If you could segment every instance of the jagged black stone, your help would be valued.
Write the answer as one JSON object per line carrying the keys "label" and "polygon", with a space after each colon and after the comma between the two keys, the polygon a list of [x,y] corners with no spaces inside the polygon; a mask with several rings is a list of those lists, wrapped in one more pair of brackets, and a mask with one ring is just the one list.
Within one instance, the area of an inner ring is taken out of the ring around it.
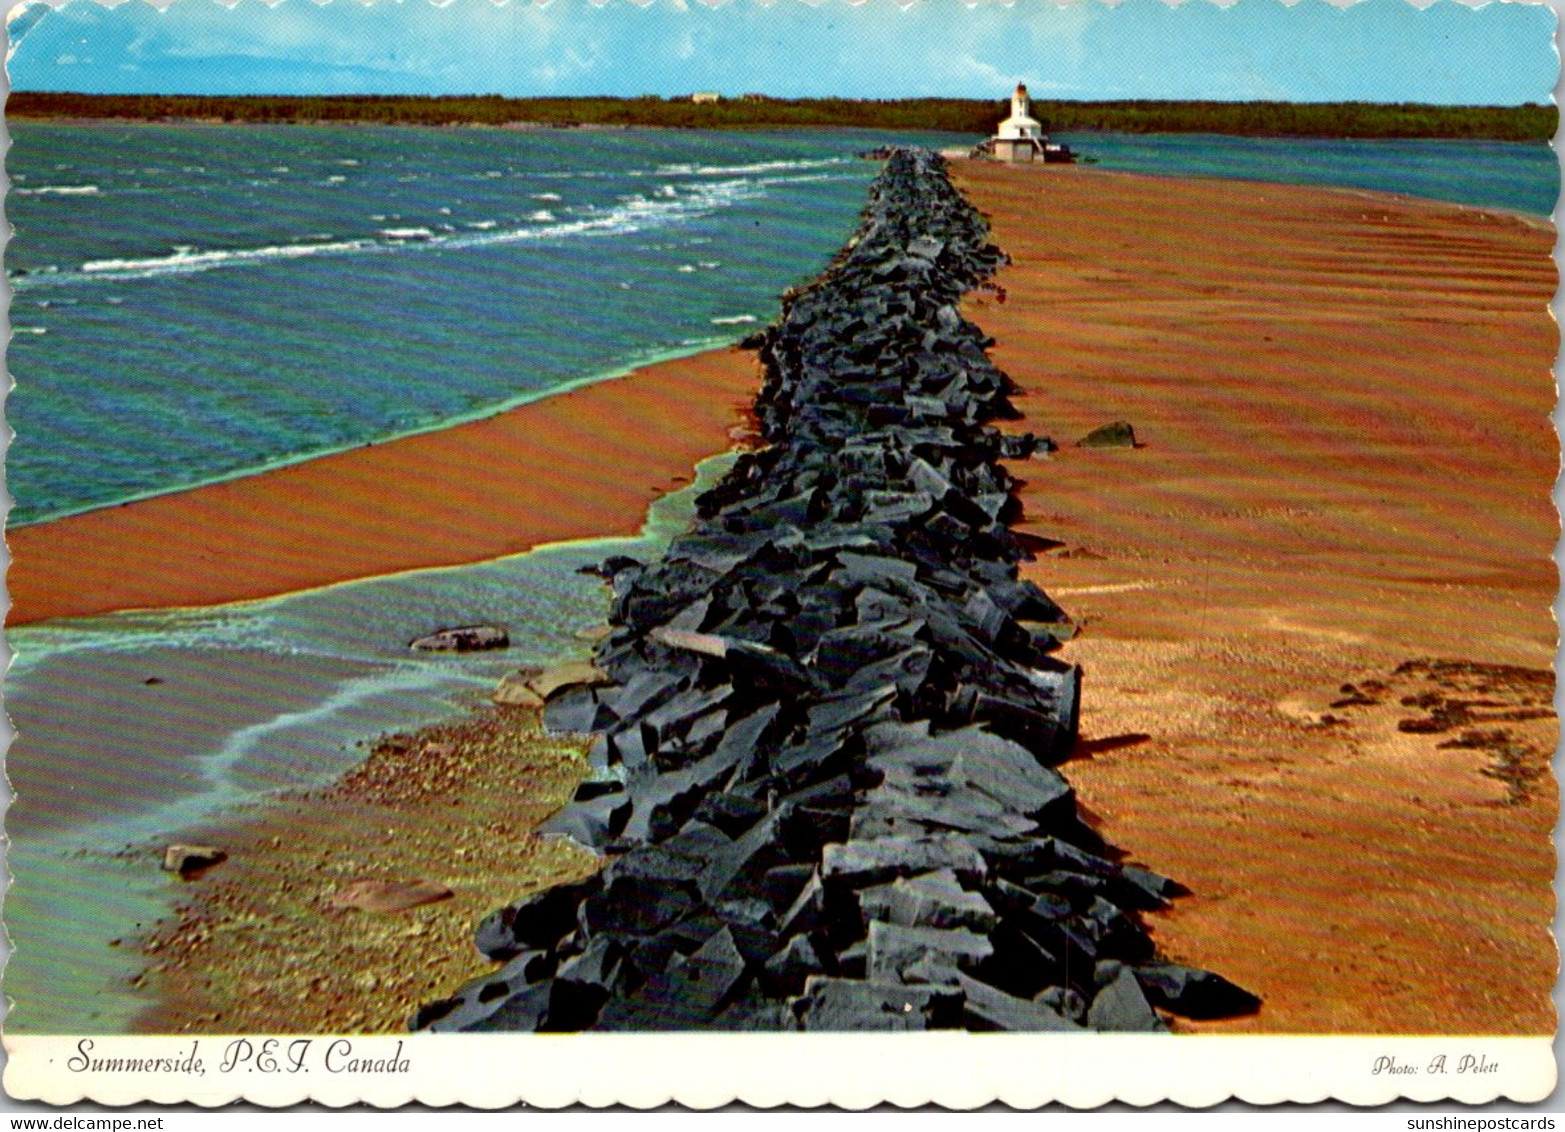
{"label": "jagged black stone", "polygon": [[652,566],[615,558],[601,568],[613,585],[612,631],[596,658],[614,686],[568,690],[546,705],[550,729],[594,733],[591,777],[544,831],[568,834],[608,855],[600,875],[503,908],[478,927],[476,944],[503,967],[417,1014],[416,1030],[886,1029],[1155,1030],[1164,1026],[1155,1008],[1201,1018],[1254,1010],[1258,1000],[1214,974],[1159,962],[1137,916],[1179,892],[1174,882],[1120,862],[1078,818],[1071,788],[1051,766],[1066,756],[1076,735],[1080,671],[1051,657],[1063,611],[1016,571],[1029,552],[1009,529],[1015,482],[999,462],[1053,447],[1048,441],[1003,435],[988,422],[1013,417],[1010,382],[984,354],[989,342],[955,305],[1003,261],[981,219],[950,183],[938,156],[896,150],[872,188],[861,229],[818,282],[786,297],[781,320],[756,338],[767,376],[755,407],[766,443],[699,500],[697,525]]}

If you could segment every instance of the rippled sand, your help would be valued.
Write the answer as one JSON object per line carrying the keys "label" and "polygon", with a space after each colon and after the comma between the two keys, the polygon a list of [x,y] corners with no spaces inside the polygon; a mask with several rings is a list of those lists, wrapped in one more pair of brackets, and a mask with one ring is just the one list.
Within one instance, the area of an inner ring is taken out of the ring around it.
{"label": "rippled sand", "polygon": [[[1555,783],[1547,765],[1558,743],[1549,672],[1556,652],[1553,482],[1556,474],[1552,226],[1508,215],[1374,194],[1216,181],[1160,179],[1062,167],[1008,169],[962,164],[958,178],[1015,262],[998,277],[1006,297],[975,296],[968,313],[999,341],[992,356],[1024,389],[1025,427],[1062,442],[1054,459],[1019,465],[1028,529],[1065,543],[1027,571],[1085,626],[1064,654],[1085,667],[1081,752],[1064,770],[1110,842],[1195,891],[1152,924],[1168,954],[1218,971],[1264,997],[1256,1017],[1190,1028],[1223,1031],[1552,1034]],[[1071,443],[1098,424],[1128,419],[1144,448],[1077,450]]]}

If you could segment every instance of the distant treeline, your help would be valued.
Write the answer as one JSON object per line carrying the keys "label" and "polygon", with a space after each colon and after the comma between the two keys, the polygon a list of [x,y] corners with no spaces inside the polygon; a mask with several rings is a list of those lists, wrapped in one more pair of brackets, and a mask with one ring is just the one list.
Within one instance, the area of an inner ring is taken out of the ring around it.
{"label": "distant treeline", "polygon": [[[821,126],[940,131],[987,137],[1009,110],[1009,102],[947,99],[854,100],[850,99],[779,99],[754,95],[699,102],[689,98],[635,97],[506,98],[498,96],[271,96],[93,95],[76,93],[16,92],[10,96],[6,110],[11,118],[97,118],[154,121],[195,120],[262,123],[360,122],[393,125],[454,125],[635,126],[728,129],[798,126]],[[1036,101],[1033,113],[1053,131],[1169,132],[1376,138],[1407,137],[1548,141],[1555,133],[1559,111],[1553,105],[1451,107],[1417,104],[1178,101]]]}

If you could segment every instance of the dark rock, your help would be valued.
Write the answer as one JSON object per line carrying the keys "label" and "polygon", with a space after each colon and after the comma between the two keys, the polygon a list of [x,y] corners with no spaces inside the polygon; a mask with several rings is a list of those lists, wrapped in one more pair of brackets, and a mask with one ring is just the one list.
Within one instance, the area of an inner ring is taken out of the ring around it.
{"label": "dark rock", "polygon": [[162,867],[164,871],[178,874],[182,879],[192,879],[226,860],[228,855],[223,849],[214,846],[175,844],[166,847],[162,861]]}
{"label": "dark rock", "polygon": [[694,811],[693,818],[711,825],[732,838],[740,837],[767,813],[766,806],[736,794],[726,793],[712,793],[703,798]]}
{"label": "dark rock", "polygon": [[1093,430],[1076,442],[1078,447],[1099,448],[1131,448],[1138,447],[1132,425],[1125,421],[1118,421]]}
{"label": "dark rock", "polygon": [[1173,964],[1147,964],[1134,967],[1133,973],[1150,1002],[1173,1013],[1194,1019],[1208,1019],[1232,1017],[1256,1012],[1260,1005],[1259,998],[1214,973]]}
{"label": "dark rock", "polygon": [[951,870],[938,871],[896,880],[889,884],[863,889],[859,894],[859,904],[865,916],[911,927],[962,928],[986,934],[999,923],[995,910],[981,894],[964,890]]}
{"label": "dark rock", "polygon": [[1117,976],[1094,997],[1087,1013],[1087,1025],[1093,1030],[1118,1032],[1147,1032],[1167,1029],[1149,1003],[1133,972],[1127,968],[1121,970]]}
{"label": "dark rock", "polygon": [[1054,986],[1046,989],[1034,996],[1033,1001],[1045,1006],[1078,1025],[1085,1025],[1088,1008],[1088,1003],[1081,993],[1073,988]]}
{"label": "dark rock", "polygon": [[482,954],[495,961],[507,961],[526,949],[546,950],[554,948],[560,940],[577,926],[577,909],[585,897],[601,889],[601,877],[595,876],[584,881],[552,887],[493,913],[481,922],[475,932],[475,944]]}
{"label": "dark rock", "polygon": [[589,733],[600,730],[614,721],[613,713],[601,702],[593,688],[577,686],[569,689],[549,700],[544,708],[543,721],[547,732],[551,734]]}
{"label": "dark rock", "polygon": [[580,927],[591,935],[606,933],[634,936],[650,935],[676,921],[699,905],[702,897],[697,883],[702,863],[680,854],[649,846],[631,852],[613,862],[605,871],[603,889],[587,898],[580,904],[579,919]]}
{"label": "dark rock", "polygon": [[820,1032],[858,1032],[919,1031],[944,1027],[960,1016],[962,995],[953,988],[915,987],[820,976],[809,979],[804,994],[794,1001],[792,1008],[801,1030]]}
{"label": "dark rock", "polygon": [[631,815],[631,804],[625,792],[614,792],[583,802],[575,802],[563,808],[538,826],[537,831],[540,835],[566,837],[589,849],[603,849],[623,831]]}
{"label": "dark rock", "polygon": [[508,633],[504,627],[491,625],[479,625],[444,629],[413,640],[408,647],[415,651],[454,651],[461,652],[504,648],[509,646]]}
{"label": "dark rock", "polygon": [[974,969],[992,956],[993,948],[987,937],[962,929],[945,929],[907,926],[872,920],[868,926],[867,974],[871,980],[950,985],[955,983],[958,969]]}
{"label": "dark rock", "polygon": [[826,973],[824,963],[808,936],[801,934],[790,938],[785,947],[767,960],[761,978],[768,994],[776,998],[794,997],[802,992],[806,982],[810,977]]}
{"label": "dark rock", "polygon": [[822,855],[821,877],[828,884],[841,884],[851,888],[861,888],[888,882],[900,876],[910,876],[945,869],[951,870],[964,884],[976,885],[986,876],[987,867],[981,855],[966,839],[954,834],[919,837],[895,836],[825,846]]}
{"label": "dark rock", "polygon": [[597,1017],[600,1029],[639,1031],[693,1029],[712,1021],[736,998],[746,974],[745,964],[727,928],[714,935],[688,959],[676,960],[660,975],[654,976],[638,991],[628,997],[612,999]]}
{"label": "dark rock", "polygon": [[1046,1003],[1015,997],[979,981],[966,974],[958,974],[958,983],[964,994],[964,1011],[971,1028],[977,1030],[1007,1032],[1079,1032],[1082,1025]]}

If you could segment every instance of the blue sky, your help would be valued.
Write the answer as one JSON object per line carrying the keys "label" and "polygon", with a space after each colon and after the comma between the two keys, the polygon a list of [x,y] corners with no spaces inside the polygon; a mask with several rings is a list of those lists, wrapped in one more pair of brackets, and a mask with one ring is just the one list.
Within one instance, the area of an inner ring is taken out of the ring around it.
{"label": "blue sky", "polygon": [[1552,7],[1498,2],[1475,8],[1445,0],[1421,10],[1402,0],[1364,0],[1341,9],[1319,0],[1241,0],[1227,8],[1196,0],[1172,8],[1157,0],[1126,0],[1117,6],[1083,0],[1061,6],[1042,0],[966,5],[958,0],[917,0],[905,9],[890,1],[731,0],[715,7],[697,0],[551,1],[452,0],[440,8],[425,0],[379,3],[242,0],[230,10],[210,0],[176,0],[163,11],[137,0],[109,9],[88,0],[74,0],[58,10],[12,9],[10,75],[14,89],[174,93],[498,93],[512,96],[760,91],[783,96],[1002,96],[1020,78],[1040,97],[1355,100],[1504,104],[1550,101],[1557,75]]}

